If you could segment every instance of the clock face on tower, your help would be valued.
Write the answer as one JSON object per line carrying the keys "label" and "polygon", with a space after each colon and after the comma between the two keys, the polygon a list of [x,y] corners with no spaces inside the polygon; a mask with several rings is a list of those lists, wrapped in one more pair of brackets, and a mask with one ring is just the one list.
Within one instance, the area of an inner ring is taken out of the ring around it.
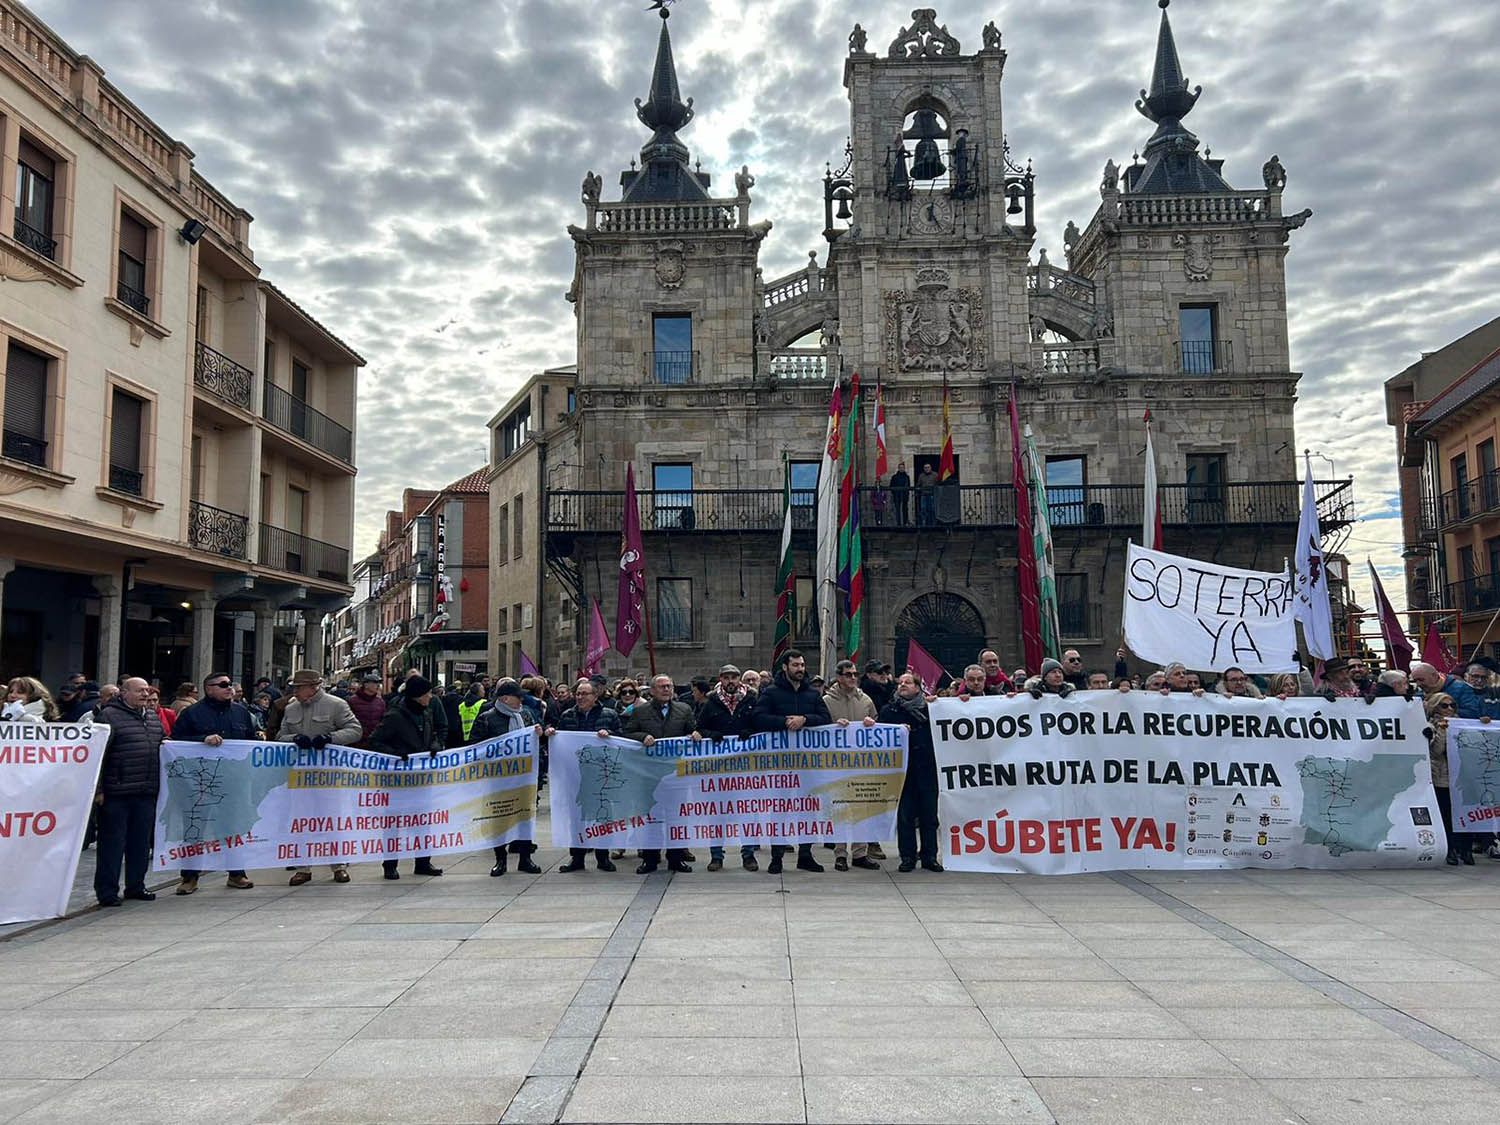
{"label": "clock face on tower", "polygon": [[953,224],[953,206],[951,200],[945,195],[933,194],[918,195],[913,198],[910,225],[911,231],[916,234],[935,234],[951,232]]}

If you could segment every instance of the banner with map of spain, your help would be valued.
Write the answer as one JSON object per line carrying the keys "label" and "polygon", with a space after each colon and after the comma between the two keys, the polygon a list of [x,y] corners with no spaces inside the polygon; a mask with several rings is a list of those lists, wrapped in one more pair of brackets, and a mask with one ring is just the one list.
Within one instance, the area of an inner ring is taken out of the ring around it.
{"label": "banner with map of spain", "polygon": [[1452,819],[1455,832],[1490,834],[1500,830],[1500,723],[1453,718],[1447,725],[1447,748]]}
{"label": "banner with map of spain", "polygon": [[549,741],[553,845],[564,847],[607,848],[665,848],[701,845],[737,846],[881,840],[893,837],[895,814],[905,776],[907,732],[904,726],[834,725],[717,741],[682,738],[658,740],[649,747],[625,738],[602,738],[590,733],[556,733]]}
{"label": "banner with map of spain", "polygon": [[1423,706],[1401,700],[1252,699],[1113,691],[1078,691],[1067,696],[935,700],[929,708],[938,767],[940,852],[944,865],[957,870],[1059,874],[1127,869],[1280,868],[1364,868],[1440,864],[1447,847],[1432,783]]}
{"label": "banner with map of spain", "polygon": [[228,741],[219,746],[173,741],[163,742],[156,833],[156,868],[218,870],[326,863],[361,863],[473,850],[533,837],[537,789],[535,735],[530,727],[486,742],[405,760],[340,745],[304,750],[288,743]]}

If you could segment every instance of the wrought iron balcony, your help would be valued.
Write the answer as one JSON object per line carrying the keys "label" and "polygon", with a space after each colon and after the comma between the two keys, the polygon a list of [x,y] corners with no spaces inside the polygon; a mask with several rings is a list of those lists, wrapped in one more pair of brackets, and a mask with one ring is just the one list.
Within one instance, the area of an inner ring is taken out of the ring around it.
{"label": "wrought iron balcony", "polygon": [[645,352],[645,369],[648,382],[660,384],[673,385],[683,385],[691,382],[697,370],[698,352],[691,350],[659,350]]}
{"label": "wrought iron balcony", "polygon": [[210,506],[193,500],[190,504],[189,543],[193,548],[231,558],[247,559],[248,517]]}
{"label": "wrought iron balcony", "polygon": [[1447,585],[1447,597],[1444,608],[1451,608],[1466,612],[1493,611],[1500,608],[1500,574],[1490,573]]}
{"label": "wrought iron balcony", "polygon": [[198,340],[196,347],[194,374],[195,384],[211,394],[246,411],[252,410],[253,372]]}
{"label": "wrought iron balcony", "polygon": [[352,464],[352,432],[299,398],[268,381],[264,385],[263,416],[270,425],[344,462]]}
{"label": "wrought iron balcony", "polygon": [[150,298],[143,292],[128,285],[121,280],[117,285],[117,297],[119,301],[143,316],[149,316]]}
{"label": "wrought iron balcony", "polygon": [[4,457],[40,467],[46,467],[48,442],[8,429],[3,429],[3,445],[0,450]]}
{"label": "wrought iron balcony", "polygon": [[54,260],[57,242],[45,232],[33,227],[17,217],[14,224],[14,238],[24,246],[50,260]]}
{"label": "wrought iron balcony", "polygon": [[140,470],[113,464],[109,465],[109,488],[115,491],[137,496],[143,495],[143,486],[144,476]]}
{"label": "wrought iron balcony", "polygon": [[320,541],[263,522],[259,527],[258,564],[276,569],[342,583],[349,582],[349,552],[346,548]]}
{"label": "wrought iron balcony", "polygon": [[1233,361],[1231,343],[1227,340],[1185,340],[1178,343],[1177,353],[1179,370],[1185,374],[1215,374],[1232,370]]}
{"label": "wrought iron balcony", "polygon": [[[905,494],[869,487],[859,489],[863,530],[872,533],[901,533],[936,528],[1010,528],[1015,526],[1015,492],[1011,484],[950,485],[934,487],[929,498],[916,488]],[[1213,486],[1173,484],[1158,489],[1162,524],[1173,527],[1295,527],[1300,513],[1301,483],[1293,480]],[[639,526],[645,531],[678,532],[780,531],[783,519],[783,497],[780,489],[637,491]],[[1049,512],[1054,530],[1141,528],[1144,486],[1137,484],[1049,488]],[[623,491],[553,491],[546,494],[548,531],[618,535],[622,526]],[[1320,516],[1324,529],[1345,525],[1354,518],[1351,481],[1316,482]],[[794,528],[806,530],[815,527],[815,498],[809,491],[794,493]]]}
{"label": "wrought iron balcony", "polygon": [[1484,474],[1460,487],[1436,496],[1436,519],[1438,528],[1446,528],[1472,520],[1500,511],[1500,470]]}

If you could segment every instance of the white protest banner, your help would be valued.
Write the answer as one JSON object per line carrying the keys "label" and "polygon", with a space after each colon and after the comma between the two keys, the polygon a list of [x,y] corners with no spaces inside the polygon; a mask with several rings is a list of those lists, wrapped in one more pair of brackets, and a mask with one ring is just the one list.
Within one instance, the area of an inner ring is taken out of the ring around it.
{"label": "white protest banner", "polygon": [[1122,626],[1128,648],[1143,659],[1164,665],[1178,660],[1191,669],[1221,671],[1233,666],[1252,673],[1295,672],[1297,668],[1294,608],[1295,583],[1288,572],[1277,574],[1237,569],[1142,548],[1129,544]]}
{"label": "white protest banner", "polygon": [[597,848],[665,848],[704,844],[726,846],[865,841],[891,838],[906,766],[907,730],[901,726],[832,725],[717,742],[684,738],[658,740],[650,747],[626,738],[600,738],[593,733],[559,732],[548,740],[554,846]]}
{"label": "white protest banner", "polygon": [[110,728],[89,723],[45,725],[0,721],[0,923],[57,917],[65,914],[76,872]]}
{"label": "white protest banner", "polygon": [[947,830],[940,848],[944,865],[957,870],[1058,874],[1128,869],[1273,868],[1365,868],[1430,864],[1447,850],[1433,789],[1422,706],[1402,700],[1257,700],[1147,692],[1089,691],[1057,696],[937,700],[928,705],[939,773],[939,821]]}
{"label": "white protest banner", "polygon": [[1452,822],[1455,832],[1492,833],[1500,829],[1500,723],[1489,723],[1468,719],[1451,719],[1448,724],[1447,749]]}
{"label": "white protest banner", "polygon": [[370,862],[477,849],[533,837],[536,800],[536,739],[531,727],[482,743],[406,760],[339,745],[304,750],[288,743],[228,741],[216,747],[194,742],[164,741],[157,812],[155,868],[213,870],[313,864]]}

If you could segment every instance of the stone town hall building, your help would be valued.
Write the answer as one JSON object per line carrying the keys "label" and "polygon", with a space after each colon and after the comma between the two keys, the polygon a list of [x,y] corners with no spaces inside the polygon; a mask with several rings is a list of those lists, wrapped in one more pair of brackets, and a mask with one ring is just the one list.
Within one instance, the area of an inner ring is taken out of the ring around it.
{"label": "stone town hall building", "polygon": [[[544,372],[493,418],[491,511],[502,515],[514,566],[492,566],[492,606],[520,604],[505,636],[492,631],[492,670],[510,671],[521,648],[552,675],[580,667],[587,598],[597,598],[613,631],[625,464],[634,463],[658,667],[679,677],[715,668],[722,659],[764,667],[771,647],[784,466],[789,463],[797,508],[798,643],[812,652],[813,494],[833,371],[884,384],[890,468],[902,461],[913,479],[940,454],[942,386],[950,385],[958,481],[939,491],[930,521],[919,521],[915,492],[902,523],[894,496],[880,524],[865,496],[866,657],[901,661],[913,636],[955,672],[989,645],[1012,667],[1020,661],[1008,399],[1013,390],[1045,456],[1064,641],[1105,667],[1118,644],[1124,550],[1141,530],[1144,414],[1152,410],[1167,550],[1230,564],[1276,570],[1292,552],[1299,498],[1283,260],[1290,235],[1311,213],[1284,213],[1285,170],[1271,157],[1255,190],[1234,188],[1183,122],[1201,93],[1187,84],[1164,10],[1151,85],[1135,107],[1155,128],[1131,166],[1104,162],[1097,211],[1082,224],[1067,223],[1064,264],[1034,256],[1034,175],[1009,154],[1001,89],[1007,55],[993,23],[970,51],[926,8],[881,48],[856,24],[843,66],[852,119],[847,164],[824,179],[827,256],[786,277],[765,281],[756,263],[771,223],[753,219],[753,177],[744,169],[717,193],[678,135],[694,114],[680,89],[665,21],[641,121],[652,134],[613,197],[593,171],[583,181],[584,224],[568,228],[575,247],[576,368]],[[1319,486],[1326,529],[1351,518],[1348,483]],[[627,660],[611,652],[608,672],[645,669],[644,644]],[[874,439],[868,441],[863,476],[873,481]],[[542,385],[555,391],[551,410],[537,404]]]}

